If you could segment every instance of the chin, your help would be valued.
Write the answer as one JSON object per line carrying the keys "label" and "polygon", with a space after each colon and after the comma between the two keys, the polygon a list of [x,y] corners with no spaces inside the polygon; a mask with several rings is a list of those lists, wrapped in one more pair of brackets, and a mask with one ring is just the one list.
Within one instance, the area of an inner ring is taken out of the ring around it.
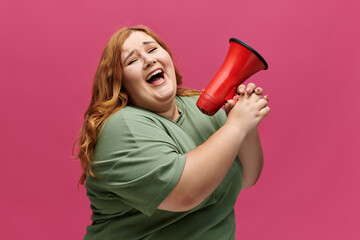
{"label": "chin", "polygon": [[176,90],[175,92],[165,93],[158,96],[158,100],[162,102],[170,102],[175,99],[176,94]]}
{"label": "chin", "polygon": [[162,89],[159,89],[158,95],[161,99],[165,100],[167,99],[171,99],[175,98],[177,90],[177,87],[172,85],[171,86],[167,85],[164,85]]}

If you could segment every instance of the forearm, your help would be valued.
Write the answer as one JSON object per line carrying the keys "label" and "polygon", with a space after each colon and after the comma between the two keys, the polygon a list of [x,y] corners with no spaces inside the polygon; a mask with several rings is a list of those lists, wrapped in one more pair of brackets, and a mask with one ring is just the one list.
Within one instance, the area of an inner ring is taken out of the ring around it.
{"label": "forearm", "polygon": [[263,158],[264,160],[262,148],[259,136],[257,129],[255,129],[246,136],[245,141],[241,145],[237,156],[239,158],[242,168],[243,177],[243,181],[242,190],[252,186],[256,183],[260,176],[263,166]]}
{"label": "forearm", "polygon": [[201,145],[187,153],[186,163],[182,174],[176,186],[166,199],[159,207],[161,209],[173,211],[185,211],[195,207],[208,197],[218,186],[224,178],[234,161],[240,149],[240,145],[244,142],[246,135],[245,131],[242,131],[238,128],[233,128],[225,124],[225,125],[216,132],[206,141]]}

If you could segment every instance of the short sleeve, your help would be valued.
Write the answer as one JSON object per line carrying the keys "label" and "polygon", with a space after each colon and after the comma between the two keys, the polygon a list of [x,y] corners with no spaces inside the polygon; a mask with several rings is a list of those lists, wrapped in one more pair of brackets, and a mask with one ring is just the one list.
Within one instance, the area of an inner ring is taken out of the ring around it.
{"label": "short sleeve", "polygon": [[103,129],[99,137],[94,154],[95,171],[102,177],[101,183],[103,188],[107,190],[109,197],[115,198],[136,209],[150,216],[173,189],[177,183],[182,173],[187,155],[180,152],[179,148],[171,137],[167,134],[166,130],[161,124],[145,114],[138,114],[136,109],[122,109],[111,117]]}

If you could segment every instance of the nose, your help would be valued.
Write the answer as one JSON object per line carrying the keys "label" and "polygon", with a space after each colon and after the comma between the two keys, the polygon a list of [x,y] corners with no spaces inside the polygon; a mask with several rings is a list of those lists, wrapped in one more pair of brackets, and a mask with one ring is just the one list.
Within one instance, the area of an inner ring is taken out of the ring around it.
{"label": "nose", "polygon": [[156,59],[149,56],[148,56],[144,58],[144,69],[148,69],[149,67],[155,63],[156,63]]}

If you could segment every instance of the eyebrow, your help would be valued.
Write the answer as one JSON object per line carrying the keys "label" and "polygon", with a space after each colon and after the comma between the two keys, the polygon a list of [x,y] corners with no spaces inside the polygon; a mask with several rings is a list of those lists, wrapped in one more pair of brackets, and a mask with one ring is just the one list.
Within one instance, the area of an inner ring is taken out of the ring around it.
{"label": "eyebrow", "polygon": [[144,44],[147,45],[145,44],[157,43],[154,41],[146,41],[142,43]]}
{"label": "eyebrow", "polygon": [[[129,57],[131,57],[134,52],[134,50],[133,50],[125,57],[124,61],[124,65],[125,63]],[[157,43],[154,41],[146,41],[142,43],[145,45],[149,44],[153,43]]]}

